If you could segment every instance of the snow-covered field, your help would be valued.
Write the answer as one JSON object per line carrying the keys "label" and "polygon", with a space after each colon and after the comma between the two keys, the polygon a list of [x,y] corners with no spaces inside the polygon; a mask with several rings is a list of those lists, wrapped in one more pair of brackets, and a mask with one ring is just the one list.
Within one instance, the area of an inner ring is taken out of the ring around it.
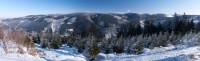
{"label": "snow-covered field", "polygon": [[[200,59],[200,46],[195,46],[191,47],[183,45],[179,45],[177,46],[161,47],[157,47],[151,50],[152,49],[145,49],[143,50],[143,54],[137,55],[119,54],[105,54],[101,53],[97,56],[96,61],[199,61]],[[39,48],[39,45],[36,45],[38,50],[39,50],[40,57],[38,56],[32,56],[28,54],[24,53],[26,54],[10,53],[6,54],[3,52],[3,48],[0,48],[0,60],[3,61],[87,61],[86,57],[83,55],[76,52],[78,50],[75,48],[69,48],[68,46],[64,45],[63,46],[61,49],[45,49]]]}

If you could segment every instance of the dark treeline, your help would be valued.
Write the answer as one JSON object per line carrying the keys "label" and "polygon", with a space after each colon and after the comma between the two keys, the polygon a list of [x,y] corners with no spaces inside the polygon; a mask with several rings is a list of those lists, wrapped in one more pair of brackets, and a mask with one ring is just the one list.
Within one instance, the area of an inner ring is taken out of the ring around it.
{"label": "dark treeline", "polygon": [[[50,48],[57,49],[63,45],[61,44],[66,44],[71,47],[75,47],[78,48],[78,52],[80,53],[84,53],[89,57],[92,59],[94,59],[98,54],[99,53],[107,53],[105,54],[112,53],[121,53],[134,54],[138,54],[142,53],[143,48],[147,48],[152,49],[155,47],[161,47],[159,46],[165,47],[169,45],[169,44],[173,45],[180,44],[181,42],[181,38],[189,33],[198,33],[200,30],[200,23],[195,23],[194,24],[193,19],[189,19],[186,14],[179,16],[176,14],[174,14],[174,17],[173,17],[162,22],[163,21],[157,21],[152,18],[146,18],[142,25],[140,21],[141,20],[135,20],[131,22],[128,22],[124,24],[122,24],[118,27],[116,27],[116,35],[109,38],[104,36],[99,35],[97,34],[99,29],[95,27],[90,28],[92,29],[91,32],[83,32],[79,34],[73,33],[69,36],[68,37],[61,35],[53,33],[51,30],[47,32],[42,33],[42,35],[35,33],[32,34],[32,38],[35,43],[39,43],[44,48]],[[111,27],[110,30],[115,29]]]}
{"label": "dark treeline", "polygon": [[118,33],[118,37],[121,36],[127,37],[129,36],[133,36],[142,35],[140,34],[146,35],[159,34],[160,32],[165,33],[163,32],[168,32],[170,35],[173,31],[176,35],[180,34],[183,35],[188,32],[192,31],[193,32],[199,32],[199,30],[200,26],[199,28],[200,23],[197,23],[196,26],[193,20],[194,19],[189,19],[185,14],[181,16],[179,16],[175,13],[173,18],[167,19],[167,20],[163,22],[158,20],[159,21],[157,21],[152,18],[146,18],[144,22],[143,28],[139,25],[141,25],[139,22],[139,20],[135,20],[134,22],[126,23],[127,24],[122,24],[119,29],[120,29]]}

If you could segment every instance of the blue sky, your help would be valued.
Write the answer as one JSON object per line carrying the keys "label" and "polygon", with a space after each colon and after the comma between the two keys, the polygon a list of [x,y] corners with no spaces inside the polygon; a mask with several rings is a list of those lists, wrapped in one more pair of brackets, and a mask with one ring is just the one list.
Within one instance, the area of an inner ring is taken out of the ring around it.
{"label": "blue sky", "polygon": [[180,14],[186,12],[186,14],[196,14],[194,15],[200,14],[200,0],[0,0],[0,17],[19,17],[28,15],[47,14],[64,14],[78,12],[92,12],[111,13],[116,12],[120,13],[127,12],[146,13],[160,13],[173,14],[176,12]]}

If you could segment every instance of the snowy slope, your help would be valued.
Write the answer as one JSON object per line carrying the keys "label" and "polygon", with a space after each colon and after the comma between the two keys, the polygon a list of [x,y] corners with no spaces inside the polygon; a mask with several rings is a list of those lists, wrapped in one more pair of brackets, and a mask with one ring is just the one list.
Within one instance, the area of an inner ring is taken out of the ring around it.
{"label": "snowy slope", "polygon": [[38,56],[33,56],[27,53],[23,54],[15,53],[8,53],[6,54],[3,49],[2,45],[0,45],[0,61],[47,61],[45,59],[41,58]]}
{"label": "snowy slope", "polygon": [[70,47],[66,45],[62,45],[64,46],[60,48],[62,49],[45,49],[39,48],[39,45],[37,45],[38,49],[40,50],[40,54],[44,54],[43,58],[47,60],[48,61],[86,61],[86,59],[83,55],[78,53],[76,48],[68,48]]}
{"label": "snowy slope", "polygon": [[133,55],[119,54],[115,55],[117,54],[101,54],[103,53],[99,54],[99,55],[96,61],[199,61],[200,59],[200,46],[196,46],[187,48],[179,49],[179,47],[169,46],[171,47],[166,47],[158,48],[152,49],[154,50],[146,49],[144,50],[144,54],[138,55]]}
{"label": "snowy slope", "polygon": [[[200,46],[187,47],[184,45],[179,45],[177,46],[161,47],[157,47],[151,50],[152,49],[144,49],[143,54],[137,55],[117,54],[106,54],[100,53],[96,59],[96,61],[199,61],[200,59]],[[75,48],[69,48],[68,46],[64,45],[63,46],[61,49],[43,49],[38,46],[40,45],[36,45],[38,50],[39,50],[39,55],[40,53],[42,58],[41,58],[37,56],[32,56],[28,54],[24,54],[12,53],[7,54],[3,53],[3,49],[1,47],[0,50],[0,60],[3,61],[87,61],[86,57],[81,54],[80,54],[76,52],[78,50]]]}
{"label": "snowy slope", "polygon": [[34,56],[30,55],[27,53],[23,54],[15,53],[11,53],[5,54],[2,47],[0,49],[0,61],[86,61],[86,59],[82,54],[78,54],[76,51],[78,50],[75,48],[69,48],[68,46],[64,45],[63,46],[61,49],[43,49],[38,46],[40,45],[36,45],[39,52],[39,55],[41,56]]}
{"label": "snowy slope", "polygon": [[11,53],[7,54],[1,54],[0,56],[0,60],[3,61],[46,61],[46,60],[39,57],[32,56],[28,54],[20,54],[14,53]]}

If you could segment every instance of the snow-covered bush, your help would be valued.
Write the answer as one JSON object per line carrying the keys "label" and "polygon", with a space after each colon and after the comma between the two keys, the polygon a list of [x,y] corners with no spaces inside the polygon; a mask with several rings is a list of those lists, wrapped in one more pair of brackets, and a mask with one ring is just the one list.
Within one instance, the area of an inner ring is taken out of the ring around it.
{"label": "snow-covered bush", "polygon": [[50,42],[50,48],[57,49],[62,45],[62,44],[61,40],[62,36],[55,34],[52,35],[52,40]]}
{"label": "snow-covered bush", "polygon": [[42,43],[40,43],[42,48],[46,48],[46,47],[54,49],[58,49],[62,44],[62,36],[57,34],[47,33],[43,33],[42,35],[41,42]]}
{"label": "snow-covered bush", "polygon": [[118,53],[123,53],[124,51],[124,39],[121,35],[120,39],[119,37],[117,41],[116,39],[116,43],[113,47],[113,52]]}
{"label": "snow-covered bush", "polygon": [[35,49],[35,45],[32,41],[29,46],[28,54],[29,52],[29,54],[34,56],[38,54],[37,51],[36,47]]}
{"label": "snow-covered bush", "polygon": [[155,47],[160,47],[161,46],[166,47],[169,42],[168,41],[168,37],[169,35],[166,31],[164,35],[162,32],[160,32],[158,38],[157,42]]}
{"label": "snow-covered bush", "polygon": [[32,32],[31,36],[32,34],[32,37],[31,37],[34,43],[40,43],[40,37],[36,32]]}
{"label": "snow-covered bush", "polygon": [[[18,28],[11,29],[5,28],[5,27],[1,22],[0,27],[0,37],[5,54],[6,53],[21,53],[19,54],[30,53],[32,55],[37,55],[37,54],[34,44],[30,44],[32,43],[32,41],[29,36],[27,32],[22,29]],[[31,52],[34,51],[36,52]]]}
{"label": "snow-covered bush", "polygon": [[75,45],[73,44],[78,40],[80,39],[80,36],[74,34],[66,38],[67,40],[65,42],[67,45],[71,47]]}
{"label": "snow-covered bush", "polygon": [[48,38],[47,40],[48,36],[46,33],[42,33],[41,40],[40,44],[42,48],[46,48],[48,45]]}
{"label": "snow-covered bush", "polygon": [[109,46],[111,41],[110,37],[109,39],[103,38],[102,37],[100,44],[100,48],[101,52],[105,53],[106,54],[110,53],[109,48]]}
{"label": "snow-covered bush", "polygon": [[89,38],[84,38],[80,39],[80,40],[75,42],[75,45],[77,46],[74,46],[78,48],[78,52],[81,53],[85,50],[86,46],[87,45],[85,45],[88,39]]}

